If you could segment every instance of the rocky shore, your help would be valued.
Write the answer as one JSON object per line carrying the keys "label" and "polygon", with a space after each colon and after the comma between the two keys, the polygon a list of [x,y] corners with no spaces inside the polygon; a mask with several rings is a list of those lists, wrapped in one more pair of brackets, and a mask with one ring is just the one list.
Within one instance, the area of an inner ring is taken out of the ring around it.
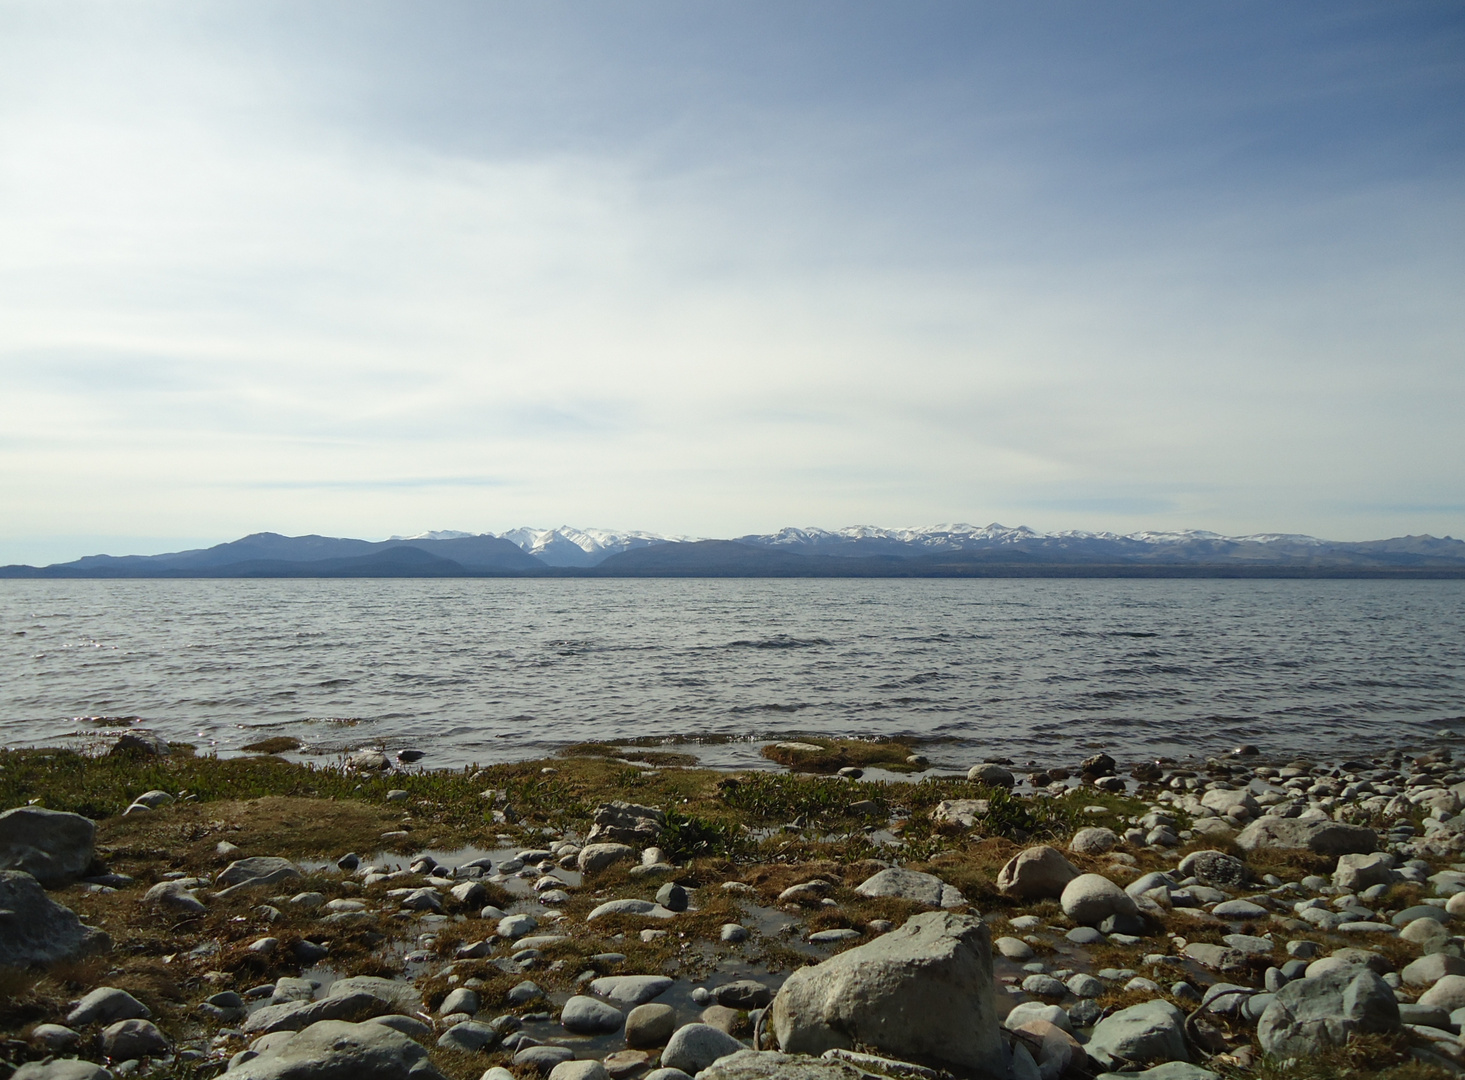
{"label": "rocky shore", "polygon": [[829,775],[718,772],[596,754],[441,774],[403,772],[381,753],[318,770],[273,759],[216,762],[136,736],[107,755],[11,750],[0,757],[0,1080],[92,1080],[137,1075],[248,1080],[510,1080],[845,1078],[1079,1080],[1118,1075],[1187,1080],[1226,1076],[1435,1077],[1464,1075],[1465,775],[1446,750],[1339,762],[1265,761],[1250,748],[1211,762],[1116,762],[1102,753],[1062,768],[976,762],[965,775],[931,775],[919,754],[900,755],[920,778],[872,780],[854,765]]}

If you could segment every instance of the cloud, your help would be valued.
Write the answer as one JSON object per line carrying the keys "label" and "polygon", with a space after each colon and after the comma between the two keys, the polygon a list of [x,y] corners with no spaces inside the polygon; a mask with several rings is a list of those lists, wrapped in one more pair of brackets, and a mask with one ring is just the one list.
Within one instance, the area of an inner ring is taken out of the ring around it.
{"label": "cloud", "polygon": [[1459,31],[1422,6],[1162,13],[1142,6],[1043,13],[937,4],[897,14],[884,9],[638,6],[611,12],[566,8],[345,6],[221,4],[186,19],[169,3],[63,19],[45,4],[0,13],[0,420],[0,490],[13,536],[88,535],[98,514],[150,534],[228,537],[262,528],[375,535],[442,527],[501,530],[526,521],[584,521],[702,535],[733,535],[788,524],[1002,519],[1055,527],[1308,531],[1347,539],[1405,531],[1460,532],[1462,233]]}

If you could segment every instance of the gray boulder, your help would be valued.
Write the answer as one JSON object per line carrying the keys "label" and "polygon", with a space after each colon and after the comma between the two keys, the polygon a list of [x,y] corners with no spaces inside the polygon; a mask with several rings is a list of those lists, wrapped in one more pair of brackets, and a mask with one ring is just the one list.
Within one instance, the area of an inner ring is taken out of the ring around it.
{"label": "gray boulder", "polygon": [[95,1023],[108,1023],[125,1019],[149,1019],[152,1014],[148,1007],[127,992],[113,987],[100,987],[86,994],[67,1015],[66,1024],[76,1028]]}
{"label": "gray boulder", "polygon": [[968,781],[995,787],[1012,788],[1015,784],[1015,778],[1011,771],[1000,765],[992,763],[982,763],[971,767],[968,772]]}
{"label": "gray boulder", "polygon": [[1159,1065],[1143,1071],[1122,1073],[1106,1072],[1098,1075],[1094,1080],[1223,1080],[1218,1073],[1198,1066],[1178,1061]]}
{"label": "gray boulder", "polygon": [[1406,966],[1401,973],[1402,982],[1407,986],[1419,988],[1431,987],[1446,975],[1465,975],[1465,959],[1444,953],[1433,953],[1418,958]]}
{"label": "gray boulder", "polygon": [[1364,854],[1345,854],[1339,857],[1332,879],[1334,885],[1349,892],[1359,892],[1374,885],[1391,883],[1399,877],[1394,869],[1396,860],[1392,854],[1379,852]]}
{"label": "gray boulder", "polygon": [[220,890],[220,895],[226,895],[235,890],[278,884],[302,878],[301,870],[290,860],[278,857],[258,856],[235,861],[229,864],[215,879],[215,884]]}
{"label": "gray boulder", "polygon": [[143,1019],[127,1019],[108,1025],[101,1033],[100,1044],[104,1055],[115,1062],[136,1058],[163,1056],[172,1049],[168,1039],[151,1021]]}
{"label": "gray boulder", "polygon": [[577,1034],[593,1035],[612,1032],[620,1029],[624,1019],[620,1011],[608,1004],[595,998],[576,994],[567,1000],[561,1011],[561,1023],[567,1030]]}
{"label": "gray boulder", "polygon": [[549,1075],[549,1080],[610,1080],[610,1074],[601,1062],[593,1060],[572,1060],[562,1062],[554,1066]]}
{"label": "gray boulder", "polygon": [[1096,826],[1079,829],[1069,841],[1069,850],[1079,854],[1092,855],[1099,855],[1109,852],[1119,845],[1120,839],[1114,831],[1105,827]]}
{"label": "gray boulder", "polygon": [[1328,820],[1303,821],[1293,818],[1262,816],[1245,827],[1235,838],[1236,845],[1247,852],[1265,848],[1307,850],[1321,855],[1336,856],[1352,853],[1368,853],[1378,849],[1377,835],[1372,829]]}
{"label": "gray boulder", "polygon": [[106,934],[84,925],[75,913],[47,897],[40,884],[30,874],[18,871],[0,871],[0,967],[47,966],[109,949],[112,943]]}
{"label": "gray boulder", "polygon": [[1179,878],[1194,876],[1204,884],[1220,888],[1238,888],[1248,880],[1249,872],[1245,863],[1235,857],[1216,850],[1201,850],[1189,854],[1182,859],[1177,868]]}
{"label": "gray boulder", "polygon": [[795,971],[782,986],[771,1007],[771,1030],[785,1053],[820,1054],[833,1048],[852,1049],[856,1045],[903,1059],[929,1063],[959,1071],[1000,1074],[1005,1067],[996,1012],[989,931],[979,918],[942,911],[916,915],[900,928],[814,966]]}
{"label": "gray boulder", "polygon": [[613,801],[598,806],[594,814],[592,827],[587,837],[587,843],[592,845],[610,842],[625,845],[634,845],[639,848],[655,844],[665,823],[665,815],[660,809],[619,801]]}
{"label": "gray boulder", "polygon": [[720,1058],[736,1053],[744,1048],[743,1044],[732,1036],[707,1024],[694,1023],[679,1028],[671,1037],[661,1055],[661,1064],[666,1067],[675,1068],[694,1076]]}
{"label": "gray boulder", "polygon": [[501,1039],[500,1033],[488,1024],[468,1020],[454,1024],[437,1039],[437,1046],[465,1053],[474,1053],[491,1051]]}
{"label": "gray boulder", "polygon": [[587,845],[581,849],[576,858],[577,866],[581,873],[595,873],[617,862],[635,860],[637,856],[635,849],[623,843],[596,843]]}
{"label": "gray boulder", "polygon": [[608,915],[625,915],[661,919],[673,918],[677,914],[653,902],[634,898],[624,898],[608,901],[597,906],[586,917],[587,923]]}
{"label": "gray boulder", "polygon": [[665,1044],[677,1028],[675,1010],[667,1005],[656,1003],[635,1006],[625,1018],[625,1037],[628,1048],[649,1049]]}
{"label": "gray boulder", "polygon": [[11,1075],[10,1080],[113,1080],[113,1075],[109,1070],[91,1062],[75,1059],[53,1059],[37,1062],[28,1062],[19,1066]]}
{"label": "gray boulder", "polygon": [[1095,927],[1111,916],[1138,916],[1138,908],[1134,900],[1112,881],[1098,874],[1083,874],[1073,879],[1064,889],[1059,900],[1064,913],[1078,925]]}
{"label": "gray boulder", "polygon": [[322,1021],[268,1046],[258,1056],[231,1068],[223,1075],[232,1080],[447,1080],[430,1062],[427,1049],[403,1034],[381,1024],[356,1024],[339,1021]]}
{"label": "gray boulder", "polygon": [[997,875],[996,882],[999,893],[1019,899],[1043,899],[1060,897],[1066,885],[1082,872],[1052,846],[1040,845],[1025,850],[1006,863]]}
{"label": "gray boulder", "polygon": [[1386,1033],[1399,1030],[1401,1025],[1397,1001],[1389,987],[1373,972],[1364,967],[1352,970],[1334,970],[1314,978],[1305,978],[1288,983],[1278,991],[1258,1022],[1257,1036],[1264,1052],[1280,1057],[1308,1057],[1345,1044],[1353,1034]]}
{"label": "gray boulder", "polygon": [[268,1005],[251,1014],[241,1026],[246,1034],[263,1034],[282,1031],[299,1031],[323,1021],[357,1021],[396,1011],[395,1003],[367,992],[357,992],[336,996],[329,996],[317,1001],[289,1001],[274,1005]]}
{"label": "gray boulder", "polygon": [[160,736],[148,731],[130,731],[122,734],[110,749],[109,755],[131,754],[141,756],[168,756],[171,751],[170,744]]}
{"label": "gray boulder", "polygon": [[974,828],[990,811],[990,799],[956,799],[942,801],[931,811],[931,819],[934,824],[952,826],[962,829]]}
{"label": "gray boulder", "polygon": [[871,1074],[849,1063],[841,1060],[788,1055],[777,1052],[744,1049],[721,1059],[698,1074],[697,1080],[869,1080]]}
{"label": "gray boulder", "polygon": [[855,892],[869,898],[894,897],[915,902],[928,907],[953,908],[965,905],[966,899],[961,892],[933,875],[909,870],[890,868],[878,872],[855,888]]}
{"label": "gray boulder", "polygon": [[410,983],[377,976],[352,976],[336,980],[326,990],[324,998],[335,998],[361,993],[368,994],[392,1005],[403,1013],[414,1013],[422,1010],[422,1002],[414,986]]}
{"label": "gray boulder", "polygon": [[1105,1067],[1112,1067],[1127,1062],[1152,1063],[1189,1060],[1183,1033],[1184,1014],[1174,1005],[1160,998],[1122,1009],[1100,1021],[1094,1028],[1089,1041],[1084,1048],[1089,1057]]}
{"label": "gray boulder", "polygon": [[651,1001],[663,993],[673,985],[671,977],[656,975],[603,976],[592,981],[590,987],[592,993],[623,1006],[635,1006]]}
{"label": "gray boulder", "polygon": [[29,873],[46,888],[62,887],[84,875],[94,860],[95,823],[81,815],[27,806],[0,812],[0,869]]}

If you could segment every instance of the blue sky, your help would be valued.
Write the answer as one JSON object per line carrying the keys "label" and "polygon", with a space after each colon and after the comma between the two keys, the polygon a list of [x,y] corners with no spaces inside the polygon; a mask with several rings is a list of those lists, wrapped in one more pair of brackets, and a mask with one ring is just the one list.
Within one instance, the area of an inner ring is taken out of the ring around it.
{"label": "blue sky", "polygon": [[264,530],[359,535],[564,524],[725,536],[797,525],[1001,523],[1053,528],[1297,531],[1350,540],[1414,532],[1465,535],[1465,184],[1465,8],[1454,4],[271,3],[0,5],[0,561],[50,561],[98,551],[162,550]]}

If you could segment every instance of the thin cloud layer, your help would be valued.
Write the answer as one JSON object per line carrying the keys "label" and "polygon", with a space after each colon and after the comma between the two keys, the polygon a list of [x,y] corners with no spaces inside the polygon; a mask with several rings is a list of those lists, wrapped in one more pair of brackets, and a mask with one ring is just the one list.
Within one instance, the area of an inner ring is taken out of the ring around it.
{"label": "thin cloud layer", "polygon": [[1447,8],[1404,4],[1226,8],[811,5],[299,5],[98,5],[81,16],[39,3],[0,10],[0,486],[4,561],[69,559],[93,544],[227,538],[257,529],[361,535],[567,522],[716,537],[807,524],[999,521],[1063,528],[1309,532],[1343,539],[1464,530],[1461,157],[1465,27]]}

